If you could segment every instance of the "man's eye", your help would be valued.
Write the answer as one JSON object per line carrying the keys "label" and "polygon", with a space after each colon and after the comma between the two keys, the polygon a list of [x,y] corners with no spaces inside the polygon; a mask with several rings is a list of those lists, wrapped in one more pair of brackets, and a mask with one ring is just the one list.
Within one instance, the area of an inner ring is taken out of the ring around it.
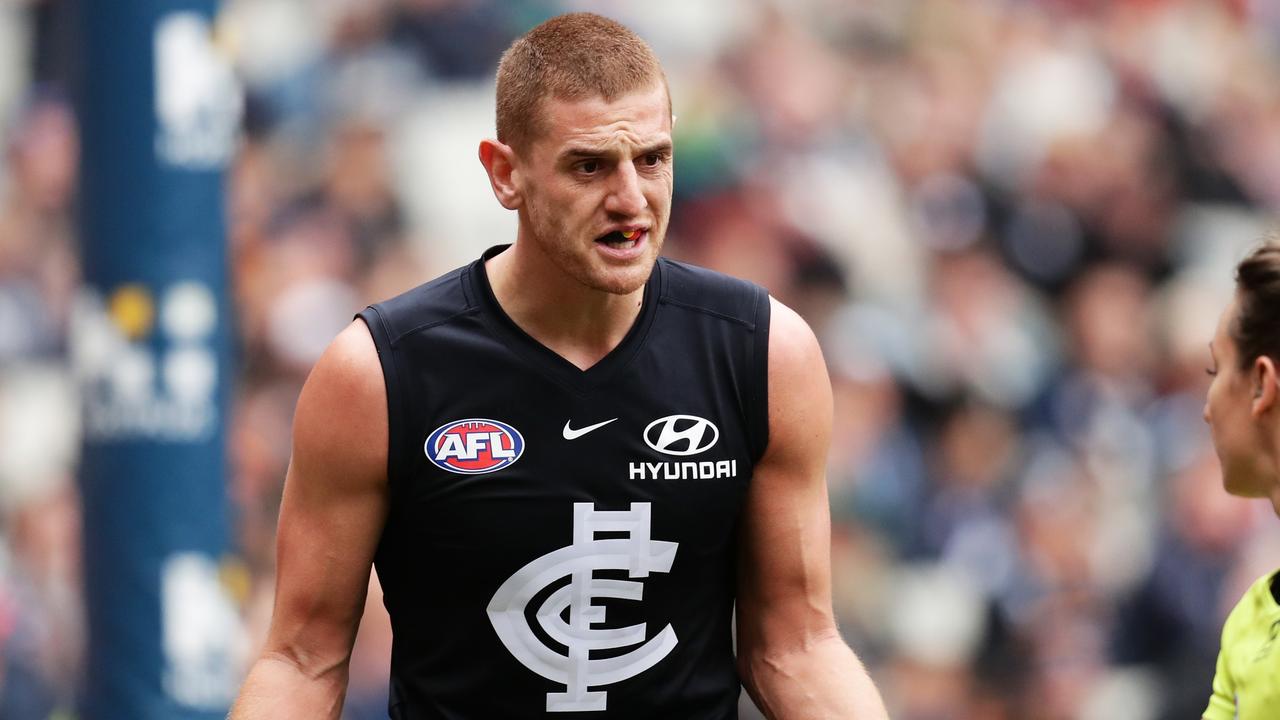
{"label": "man's eye", "polygon": [[651,153],[646,155],[643,160],[645,165],[649,167],[654,167],[660,164],[662,160],[662,156],[657,153]]}
{"label": "man's eye", "polygon": [[599,170],[599,162],[594,160],[583,161],[579,166],[580,171],[588,174],[592,174]]}

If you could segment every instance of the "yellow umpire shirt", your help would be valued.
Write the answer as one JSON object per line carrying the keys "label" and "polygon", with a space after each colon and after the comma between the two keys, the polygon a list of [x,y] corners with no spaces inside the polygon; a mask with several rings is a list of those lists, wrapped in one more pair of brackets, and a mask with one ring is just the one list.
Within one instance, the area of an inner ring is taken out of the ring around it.
{"label": "yellow umpire shirt", "polygon": [[1280,643],[1276,640],[1280,632],[1280,605],[1273,591],[1273,582],[1279,573],[1270,573],[1255,582],[1232,611],[1225,623],[1210,702],[1204,713],[1205,720],[1260,720],[1280,718]]}

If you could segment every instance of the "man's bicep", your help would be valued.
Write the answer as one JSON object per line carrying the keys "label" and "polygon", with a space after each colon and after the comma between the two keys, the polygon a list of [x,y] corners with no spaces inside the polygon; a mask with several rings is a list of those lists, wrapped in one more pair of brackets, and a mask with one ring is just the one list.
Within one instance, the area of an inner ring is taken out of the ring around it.
{"label": "man's bicep", "polygon": [[832,416],[831,390],[822,356],[811,330],[792,310],[774,302],[769,345],[769,446],[756,466],[743,514],[739,584],[739,641],[777,647],[779,643],[797,642],[834,629],[830,604],[830,527],[825,471]]}
{"label": "man's bicep", "polygon": [[312,371],[299,398],[295,414],[292,453],[285,484],[278,529],[276,599],[267,651],[281,653],[300,663],[316,663],[315,671],[324,671],[334,663],[345,662],[362,611],[372,559],[385,520],[387,505],[387,401],[377,354],[367,328],[358,320],[340,334]]}

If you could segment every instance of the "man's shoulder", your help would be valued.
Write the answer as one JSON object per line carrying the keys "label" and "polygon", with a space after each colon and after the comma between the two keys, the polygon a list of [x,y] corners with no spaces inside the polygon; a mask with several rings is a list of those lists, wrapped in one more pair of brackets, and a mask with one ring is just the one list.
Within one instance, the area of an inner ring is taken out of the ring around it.
{"label": "man's shoulder", "polygon": [[763,287],[749,281],[695,265],[666,258],[659,258],[659,269],[662,281],[661,302],[741,323],[752,329],[757,325],[768,321],[768,293]]}
{"label": "man's shoulder", "polygon": [[471,312],[477,307],[475,292],[468,281],[471,266],[467,265],[453,270],[397,295],[371,305],[361,314],[366,320],[381,323],[389,340],[393,343],[407,334],[447,322],[451,319]]}

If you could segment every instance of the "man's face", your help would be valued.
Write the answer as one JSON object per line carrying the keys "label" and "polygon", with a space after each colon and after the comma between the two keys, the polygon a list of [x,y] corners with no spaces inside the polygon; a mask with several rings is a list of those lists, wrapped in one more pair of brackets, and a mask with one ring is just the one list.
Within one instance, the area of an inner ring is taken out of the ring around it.
{"label": "man's face", "polygon": [[1265,460],[1265,428],[1251,412],[1255,395],[1255,383],[1249,370],[1240,370],[1239,350],[1230,330],[1239,305],[1234,299],[1221,315],[1215,335],[1210,345],[1213,365],[1210,371],[1213,379],[1208,390],[1203,417],[1210,426],[1213,443],[1221,463],[1225,489],[1231,494],[1246,497],[1264,497],[1269,495],[1274,482]]}
{"label": "man's face", "polygon": [[522,198],[521,221],[531,240],[569,277],[590,288],[617,294],[633,293],[644,284],[661,249],[668,224],[673,186],[673,161],[669,99],[664,85],[660,84],[608,101],[598,97],[571,101],[552,98],[545,100],[543,129],[516,161],[518,190]]}

